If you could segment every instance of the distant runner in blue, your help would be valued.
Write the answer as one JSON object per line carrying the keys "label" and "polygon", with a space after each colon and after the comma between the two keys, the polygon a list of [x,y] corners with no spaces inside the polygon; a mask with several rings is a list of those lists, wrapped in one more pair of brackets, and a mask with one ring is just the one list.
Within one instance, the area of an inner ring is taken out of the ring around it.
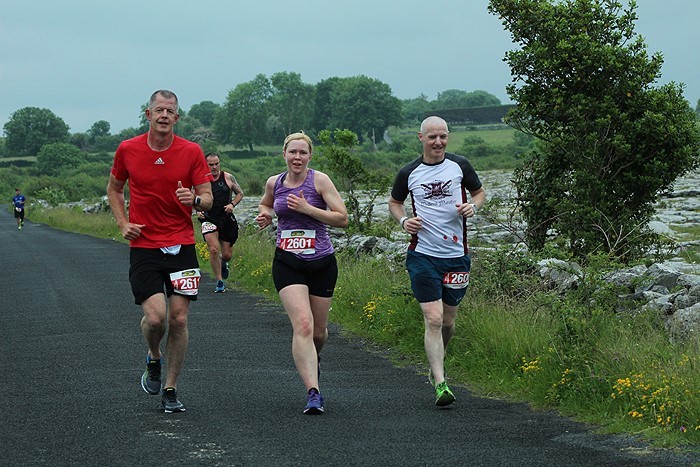
{"label": "distant runner in blue", "polygon": [[21,230],[24,224],[25,208],[25,203],[26,199],[24,195],[22,195],[19,188],[16,188],[16,194],[12,199],[14,207],[14,216],[17,222],[18,230]]}

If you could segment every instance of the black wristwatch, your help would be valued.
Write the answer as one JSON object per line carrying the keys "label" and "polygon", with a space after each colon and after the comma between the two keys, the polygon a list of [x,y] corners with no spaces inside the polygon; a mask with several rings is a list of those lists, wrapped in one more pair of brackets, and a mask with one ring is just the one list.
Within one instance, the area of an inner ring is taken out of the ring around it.
{"label": "black wristwatch", "polygon": [[195,206],[199,206],[201,203],[201,198],[199,196],[195,196],[194,202],[193,205]]}

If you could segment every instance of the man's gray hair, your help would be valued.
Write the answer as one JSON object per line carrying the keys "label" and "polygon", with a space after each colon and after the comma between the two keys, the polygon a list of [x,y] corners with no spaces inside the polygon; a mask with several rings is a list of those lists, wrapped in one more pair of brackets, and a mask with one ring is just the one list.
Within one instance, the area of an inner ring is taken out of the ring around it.
{"label": "man's gray hair", "polygon": [[175,93],[171,91],[167,90],[156,90],[151,96],[149,100],[148,107],[151,110],[155,101],[157,96],[160,95],[166,99],[174,99],[178,107],[179,112],[179,104],[178,99]]}

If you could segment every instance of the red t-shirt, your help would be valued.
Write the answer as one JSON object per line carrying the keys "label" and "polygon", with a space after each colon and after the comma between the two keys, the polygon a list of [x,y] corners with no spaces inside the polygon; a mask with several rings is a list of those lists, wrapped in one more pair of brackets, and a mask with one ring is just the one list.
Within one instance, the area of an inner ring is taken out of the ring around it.
{"label": "red t-shirt", "polygon": [[154,151],[147,145],[147,133],[122,142],[117,149],[111,171],[115,178],[129,183],[130,200],[128,214],[129,222],[144,225],[140,236],[130,242],[132,247],[157,248],[179,244],[188,245],[195,243],[192,219],[192,207],[181,204],[175,193],[178,186],[178,181],[182,182],[182,186],[187,188],[210,182],[213,178],[200,146],[176,135],[172,144],[166,151]]}

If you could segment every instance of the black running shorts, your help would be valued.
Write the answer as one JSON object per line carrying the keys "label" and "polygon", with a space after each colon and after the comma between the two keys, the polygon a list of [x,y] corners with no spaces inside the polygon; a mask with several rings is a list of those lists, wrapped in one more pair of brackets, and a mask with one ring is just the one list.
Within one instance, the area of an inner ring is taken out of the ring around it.
{"label": "black running shorts", "polygon": [[[169,274],[185,270],[199,268],[196,252],[194,245],[182,245],[180,252],[176,255],[165,254],[158,248],[130,248],[130,261],[129,278],[136,305],[139,305],[148,298],[157,293],[164,293],[169,297],[175,292]],[[189,300],[196,300],[198,295],[188,295]]]}
{"label": "black running shorts", "polygon": [[[232,245],[236,243],[239,235],[239,227],[237,220],[233,214],[229,214],[222,219],[199,219],[202,224],[208,222],[215,225],[216,229],[215,231],[219,233],[219,241],[224,241],[229,243]],[[212,231],[206,232],[204,227],[202,230],[203,237],[213,232]]]}
{"label": "black running shorts", "polygon": [[338,272],[337,262],[334,253],[315,260],[305,261],[300,259],[294,254],[277,248],[275,254],[272,266],[272,275],[275,286],[278,292],[287,286],[295,284],[303,284],[308,287],[310,295],[321,297],[332,297],[337,280]]}

